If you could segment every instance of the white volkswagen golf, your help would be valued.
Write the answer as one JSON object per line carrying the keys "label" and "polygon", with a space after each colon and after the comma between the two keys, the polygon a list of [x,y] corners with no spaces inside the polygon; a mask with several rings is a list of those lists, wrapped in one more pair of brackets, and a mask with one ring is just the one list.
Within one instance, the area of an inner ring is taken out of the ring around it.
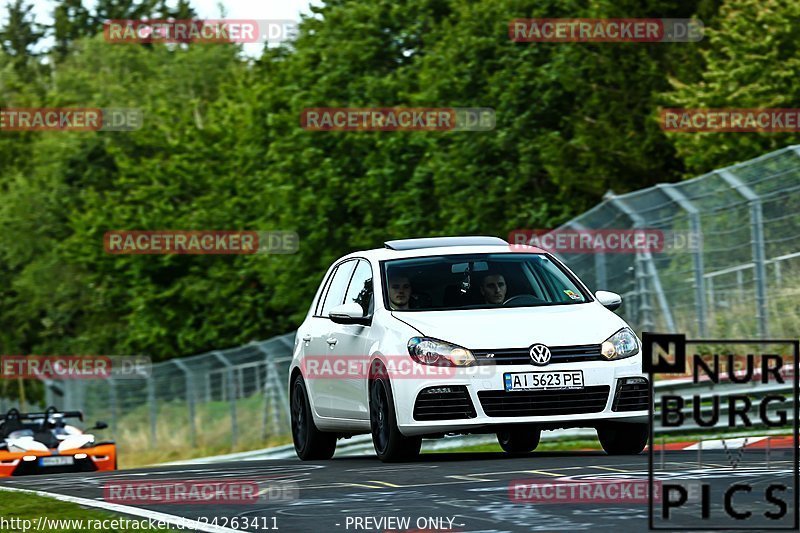
{"label": "white volkswagen golf", "polygon": [[377,455],[383,461],[410,460],[419,454],[421,439],[468,433],[495,433],[502,448],[509,453],[526,453],[536,449],[542,430],[577,427],[595,427],[603,449],[610,454],[633,454],[642,452],[648,439],[649,382],[642,372],[640,341],[628,325],[612,311],[621,305],[621,296],[600,290],[594,294],[560,261],[540,248],[514,246],[494,237],[448,237],[388,241],[384,248],[353,253],[334,262],[323,279],[306,318],[297,333],[289,380],[292,432],[296,452],[302,460],[327,459],[334,455],[337,439],[370,432]]}

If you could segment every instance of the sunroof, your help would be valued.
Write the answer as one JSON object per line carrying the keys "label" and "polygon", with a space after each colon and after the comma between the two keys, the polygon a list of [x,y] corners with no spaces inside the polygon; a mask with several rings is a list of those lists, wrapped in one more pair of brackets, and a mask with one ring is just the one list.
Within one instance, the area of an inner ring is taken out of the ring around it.
{"label": "sunroof", "polygon": [[386,248],[393,250],[409,250],[427,248],[443,247],[462,246],[508,246],[507,242],[501,238],[489,236],[459,236],[455,237],[441,237],[395,240],[384,242]]}

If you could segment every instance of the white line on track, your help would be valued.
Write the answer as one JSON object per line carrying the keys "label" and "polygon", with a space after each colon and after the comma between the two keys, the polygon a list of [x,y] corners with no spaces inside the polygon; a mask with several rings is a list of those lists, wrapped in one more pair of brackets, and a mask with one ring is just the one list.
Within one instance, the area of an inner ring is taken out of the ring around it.
{"label": "white line on track", "polygon": [[214,525],[178,516],[117,504],[66,495],[35,490],[7,487],[0,487],[0,491],[26,493],[76,504],[121,513],[171,524],[208,533],[242,533],[238,530]]}

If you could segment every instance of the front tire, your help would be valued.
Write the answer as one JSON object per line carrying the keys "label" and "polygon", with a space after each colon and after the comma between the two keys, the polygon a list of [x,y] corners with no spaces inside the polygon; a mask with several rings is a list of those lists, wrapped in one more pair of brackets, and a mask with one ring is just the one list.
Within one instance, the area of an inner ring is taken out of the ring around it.
{"label": "front tire", "polygon": [[605,452],[610,455],[636,455],[642,452],[647,444],[649,437],[649,425],[646,423],[610,423],[597,428],[597,432],[600,443]]}
{"label": "front tire", "polygon": [[313,460],[324,460],[331,459],[334,454],[336,446],[336,434],[320,431],[315,425],[311,411],[306,388],[302,377],[298,375],[293,384],[290,399],[291,422],[294,447],[299,458],[304,461]]}
{"label": "front tire", "polygon": [[418,457],[421,446],[421,437],[405,437],[398,428],[391,390],[387,380],[383,378],[377,378],[372,380],[370,387],[370,398],[369,407],[373,444],[378,458],[383,462],[396,462],[414,459]]}
{"label": "front tire", "polygon": [[527,427],[523,428],[502,431],[497,433],[498,442],[503,450],[510,454],[525,454],[534,451],[539,443],[541,436],[541,429],[533,427]]}

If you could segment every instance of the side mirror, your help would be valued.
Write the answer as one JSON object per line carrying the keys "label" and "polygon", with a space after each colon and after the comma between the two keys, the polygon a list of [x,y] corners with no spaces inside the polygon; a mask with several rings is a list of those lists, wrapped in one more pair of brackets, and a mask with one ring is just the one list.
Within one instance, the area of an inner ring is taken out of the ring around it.
{"label": "side mirror", "polygon": [[595,293],[595,296],[599,303],[600,303],[609,310],[613,311],[620,307],[622,303],[622,297],[618,294],[613,292],[605,291],[600,290]]}
{"label": "side mirror", "polygon": [[371,322],[371,317],[365,317],[363,308],[359,304],[352,302],[333,307],[329,313],[329,317],[334,323],[343,324],[354,324],[369,325]]}
{"label": "side mirror", "polygon": [[108,424],[104,422],[101,421],[97,421],[95,425],[92,429],[93,430],[100,430],[108,428]]}

